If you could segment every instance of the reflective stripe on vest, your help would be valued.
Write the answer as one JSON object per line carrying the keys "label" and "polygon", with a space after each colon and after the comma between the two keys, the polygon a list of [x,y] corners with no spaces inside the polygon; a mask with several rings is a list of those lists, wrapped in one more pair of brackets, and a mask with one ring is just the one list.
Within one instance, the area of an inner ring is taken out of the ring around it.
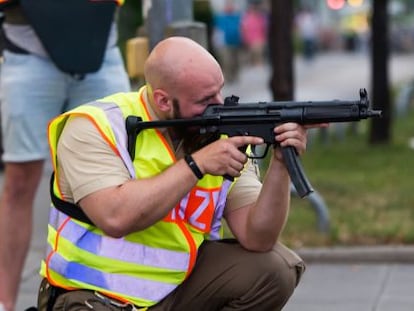
{"label": "reflective stripe on vest", "polygon": [[[143,245],[140,246],[140,251],[138,254],[136,250],[137,245],[125,240],[112,238],[91,232],[82,226],[72,221],[67,221],[68,217],[53,208],[50,217],[49,238],[55,234],[56,235],[59,227],[66,221],[68,222],[59,233],[59,239],[64,239],[80,248],[84,251],[93,253],[100,257],[122,262],[122,265],[141,262],[147,266],[154,268],[168,269],[172,271],[185,271],[188,265],[188,255],[184,253],[170,250],[159,249]],[[95,287],[95,289],[109,289],[113,292],[122,294],[131,297],[141,297],[144,299],[152,301],[158,301],[174,289],[177,285],[161,282],[157,282],[142,278],[137,281],[137,275],[116,274],[111,272],[106,273],[94,268],[73,261],[69,261],[59,254],[54,251],[48,263],[48,264],[55,272],[66,278],[89,284]],[[123,270],[123,267],[116,267],[117,270]],[[52,252],[49,244],[48,254]]]}
{"label": "reflective stripe on vest", "polygon": [[[133,251],[136,244],[125,240],[120,243],[121,239],[117,239],[102,235],[97,234],[89,231],[78,223],[72,221],[67,223],[59,233],[60,237],[65,239],[86,251],[92,253],[108,258],[126,262],[137,263],[137,253]],[[181,252],[177,252],[170,250],[159,249],[143,245],[142,248],[145,255],[142,259],[146,265],[159,268],[164,268],[174,270],[186,270],[188,266],[188,255]],[[56,209],[52,209],[50,215],[50,226],[57,232],[67,217]]]}
{"label": "reflective stripe on vest", "polygon": [[107,102],[103,103],[94,102],[88,105],[99,107],[104,110],[105,113],[112,126],[112,129],[114,133],[117,144],[117,148],[122,159],[125,164],[132,179],[136,178],[135,170],[133,166],[132,160],[130,158],[127,147],[127,139],[124,138],[127,136],[124,117],[123,117],[121,109],[114,103],[109,103]]}
{"label": "reflective stripe on vest", "polygon": [[[189,275],[195,262],[196,250],[205,238],[209,236],[216,239],[220,237],[221,221],[227,193],[231,183],[220,177],[206,175],[179,203],[163,220],[142,231],[131,234],[121,239],[116,239],[106,236],[96,227],[74,220],[52,207],[50,215],[48,235],[48,257],[42,264],[41,273],[46,276],[52,284],[66,288],[82,288],[101,291],[122,300],[128,301],[141,306],[151,306],[167,295]],[[158,174],[176,161],[172,152],[156,130],[145,130],[138,138],[136,157],[134,161],[130,159],[126,144],[125,116],[133,114],[140,116],[145,120],[149,118],[144,106],[134,99],[140,97],[142,89],[137,97],[127,94],[118,94],[76,109],[56,119],[49,126],[49,136],[55,172],[59,172],[56,159],[56,148],[58,139],[67,117],[73,114],[88,116],[98,127],[103,137],[113,149],[123,160],[132,178],[143,178]],[[56,195],[61,196],[55,180],[54,187]]]}

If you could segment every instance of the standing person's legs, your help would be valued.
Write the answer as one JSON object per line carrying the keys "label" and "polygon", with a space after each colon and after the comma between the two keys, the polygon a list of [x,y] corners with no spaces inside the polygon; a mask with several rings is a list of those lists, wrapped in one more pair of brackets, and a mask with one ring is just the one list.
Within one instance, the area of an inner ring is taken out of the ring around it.
{"label": "standing person's legs", "polygon": [[225,77],[226,83],[235,83],[238,78],[238,74],[237,69],[239,68],[235,68],[236,56],[232,47],[227,45],[222,47],[219,49],[221,65]]}
{"label": "standing person's legs", "polygon": [[49,156],[46,134],[47,124],[50,118],[57,115],[64,103],[65,88],[62,74],[47,60],[31,55],[10,53],[5,51],[1,74],[1,111],[4,149],[3,160],[5,164],[3,190],[0,201],[0,301],[8,311],[14,310],[22,271],[30,242],[32,227],[32,213],[33,203],[42,173],[44,160]]}
{"label": "standing person's legs", "polygon": [[114,47],[106,51],[104,60],[100,70],[94,73],[86,74],[84,78],[80,80],[77,80],[70,78],[68,93],[68,102],[65,110],[69,110],[78,106],[79,105],[119,92],[130,92],[130,84],[128,76],[126,72],[122,57],[118,48]]}
{"label": "standing person's legs", "polygon": [[240,48],[237,46],[229,46],[229,70],[233,79],[233,81],[237,81],[239,79],[240,67],[240,58],[239,60],[240,54]]}
{"label": "standing person's legs", "polygon": [[205,242],[201,249],[193,272],[188,279],[160,304],[148,309],[152,311],[179,310],[204,310],[208,311],[219,310],[262,310],[281,310],[292,294],[304,269],[304,263],[297,255],[280,244],[276,245],[272,251],[264,253],[250,252],[244,249],[237,243],[211,242]]}
{"label": "standing person's legs", "polygon": [[252,52],[253,64],[256,65],[262,65],[264,61],[263,62],[264,52],[264,46],[262,43],[258,42],[252,46]]}

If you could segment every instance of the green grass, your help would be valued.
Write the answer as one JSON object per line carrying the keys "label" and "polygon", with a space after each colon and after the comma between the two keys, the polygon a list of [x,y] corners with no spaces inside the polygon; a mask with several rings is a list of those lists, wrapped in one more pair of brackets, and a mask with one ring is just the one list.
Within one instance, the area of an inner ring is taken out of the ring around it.
{"label": "green grass", "polygon": [[358,134],[348,134],[340,140],[331,135],[328,143],[323,143],[313,136],[309,149],[301,160],[307,175],[313,186],[324,199],[328,207],[330,218],[330,231],[324,234],[317,230],[317,216],[307,199],[292,198],[291,212],[281,239],[290,247],[313,246],[341,245],[394,244],[414,244],[414,150],[408,147],[409,138],[414,137],[414,113],[410,112],[408,115],[394,120],[392,143],[385,145],[368,145],[367,132],[368,120],[358,123]]}

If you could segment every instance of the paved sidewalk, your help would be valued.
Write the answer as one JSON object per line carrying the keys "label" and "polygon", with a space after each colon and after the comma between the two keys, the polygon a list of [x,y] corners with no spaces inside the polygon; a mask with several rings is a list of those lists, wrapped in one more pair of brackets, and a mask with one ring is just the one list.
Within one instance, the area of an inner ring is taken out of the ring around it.
{"label": "paved sidewalk", "polygon": [[[333,248],[299,249],[299,253],[307,263],[307,269],[299,286],[284,310],[289,311],[350,311],[414,311],[414,296],[412,292],[414,281],[414,247],[397,247],[381,246],[379,247]],[[325,57],[318,56],[312,64],[297,63],[296,68],[297,90],[295,99],[324,100],[357,98],[359,87],[369,88],[369,62],[365,56],[352,57],[348,55],[329,55]],[[50,171],[46,170],[36,198],[34,213],[34,229],[32,243],[23,275],[16,311],[21,311],[36,304],[37,290],[40,280],[38,273],[40,261],[44,253],[49,204],[48,185]],[[271,96],[268,90],[268,69],[260,67],[242,71],[239,83],[227,86],[224,90],[224,96],[234,94],[240,96],[242,102],[270,100]],[[390,71],[393,81],[398,82],[413,76],[412,70],[413,56],[406,56],[392,60]],[[0,185],[3,178],[0,174]]]}
{"label": "paved sidewalk", "polygon": [[311,263],[308,267],[301,282],[293,296],[284,309],[286,311],[398,311],[410,311],[414,310],[414,298],[412,294],[412,290],[414,282],[414,264],[386,263],[381,264],[357,263],[353,264],[349,263],[340,263],[336,264],[328,263]]}

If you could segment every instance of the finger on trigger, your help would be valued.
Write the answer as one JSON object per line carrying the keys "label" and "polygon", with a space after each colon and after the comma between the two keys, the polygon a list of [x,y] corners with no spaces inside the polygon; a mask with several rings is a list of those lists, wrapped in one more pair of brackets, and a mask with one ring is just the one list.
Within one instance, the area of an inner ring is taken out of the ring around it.
{"label": "finger on trigger", "polygon": [[248,145],[255,145],[262,144],[264,143],[264,139],[260,137],[252,136],[234,136],[236,137],[232,137],[232,139],[237,147],[240,147]]}

